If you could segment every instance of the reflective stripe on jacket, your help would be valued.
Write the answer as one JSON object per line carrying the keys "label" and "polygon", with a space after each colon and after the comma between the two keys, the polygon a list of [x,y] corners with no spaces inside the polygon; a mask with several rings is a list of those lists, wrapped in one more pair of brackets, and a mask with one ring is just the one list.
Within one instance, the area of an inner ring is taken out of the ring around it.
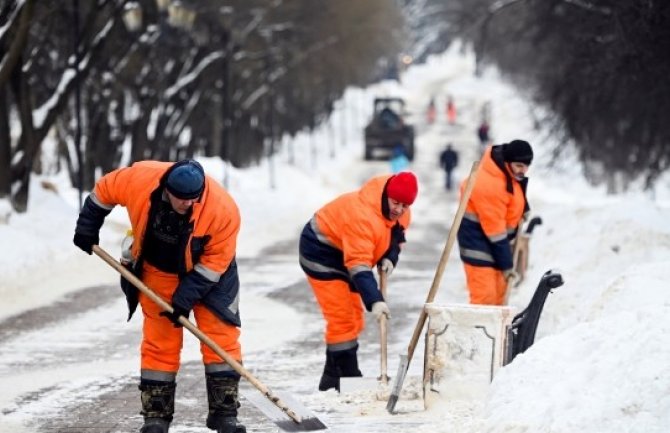
{"label": "reflective stripe on jacket", "polygon": [[[354,290],[359,291],[368,310],[373,302],[383,300],[377,286],[372,271],[389,247],[391,240],[391,230],[396,222],[385,218],[382,211],[382,200],[386,198],[384,188],[391,175],[383,175],[371,179],[357,191],[343,194],[319,209],[304,229],[300,241],[300,263],[305,272],[312,277],[321,280],[339,279],[348,282]],[[411,218],[409,208],[398,221],[405,229],[409,226]]]}

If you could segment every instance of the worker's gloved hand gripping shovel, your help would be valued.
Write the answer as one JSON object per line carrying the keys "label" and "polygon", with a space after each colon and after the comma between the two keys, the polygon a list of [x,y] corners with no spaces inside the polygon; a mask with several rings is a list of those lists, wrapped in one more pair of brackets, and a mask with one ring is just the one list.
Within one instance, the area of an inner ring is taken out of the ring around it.
{"label": "worker's gloved hand gripping shovel", "polygon": [[[280,397],[261,382],[190,321],[181,315],[178,321],[202,342],[208,346],[232,368],[255,387],[263,396],[259,399],[246,397],[278,426],[283,430],[291,432],[296,431],[311,431],[328,429],[326,425],[307,409],[284,393]],[[165,301],[98,245],[93,245],[92,251],[116,270],[125,278],[165,311],[172,313],[173,309],[171,305]],[[288,404],[292,405],[293,409]]]}

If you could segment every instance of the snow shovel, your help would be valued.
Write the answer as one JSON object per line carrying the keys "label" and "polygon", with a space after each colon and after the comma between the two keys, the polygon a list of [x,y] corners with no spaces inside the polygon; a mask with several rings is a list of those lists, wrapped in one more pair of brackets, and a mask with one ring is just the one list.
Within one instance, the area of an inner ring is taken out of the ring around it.
{"label": "snow shovel", "polygon": [[[376,379],[368,377],[340,377],[340,392],[345,393],[368,390],[377,390],[377,399],[386,399],[388,394],[388,389],[389,378],[387,374],[387,318],[383,314],[379,322],[380,330],[380,376]],[[384,299],[386,300],[387,288],[387,276],[385,272],[379,271],[380,290]]]}
{"label": "snow shovel", "polygon": [[[389,378],[387,374],[387,319],[386,315],[382,315],[379,321],[380,327],[380,376],[378,379],[383,386],[388,386]],[[382,271],[379,272],[380,282],[380,288],[383,298],[386,299],[387,287],[387,281],[388,277],[386,273]]]}
{"label": "snow shovel", "polygon": [[528,264],[528,259],[529,241],[535,226],[542,224],[542,219],[538,216],[531,218],[525,230],[523,230],[520,224],[514,243],[513,256],[513,268],[516,272],[519,278],[513,278],[510,276],[507,281],[507,288],[505,294],[503,305],[508,305],[509,298],[512,290],[516,288],[522,283],[525,278],[525,274]]}
{"label": "snow shovel", "polygon": [[[430,289],[425,303],[433,302],[438,290],[442,275],[446,266],[452,248],[454,243],[470,197],[474,186],[478,171],[479,161],[475,161],[472,166],[468,180],[457,210],[454,220],[449,231],[448,237],[443,251]],[[418,321],[412,336],[407,350],[407,354],[400,355],[400,360],[398,370],[386,408],[389,413],[395,414],[395,408],[416,347],[427,318],[426,308],[422,308]]]}
{"label": "snow shovel", "polygon": [[536,226],[542,224],[542,220],[540,216],[536,216],[531,218],[522,234],[517,238],[514,250],[514,256],[513,258],[514,268],[519,275],[520,279],[516,282],[514,287],[518,286],[524,279],[528,265],[529,251],[529,241]]}
{"label": "snow shovel", "polygon": [[[256,378],[209,337],[198,328],[187,318],[180,316],[178,321],[202,342],[208,346],[238,373],[254,386],[264,396],[263,403],[270,401],[273,405],[260,405],[250,399],[264,414],[283,430],[291,432],[324,430],[328,427],[306,408],[300,406],[297,402],[293,401],[292,404],[295,410],[290,408],[285,402],[289,400],[284,394],[281,398]],[[143,293],[164,310],[172,313],[173,309],[170,304],[166,302],[98,245],[93,245],[92,251],[116,270]]]}

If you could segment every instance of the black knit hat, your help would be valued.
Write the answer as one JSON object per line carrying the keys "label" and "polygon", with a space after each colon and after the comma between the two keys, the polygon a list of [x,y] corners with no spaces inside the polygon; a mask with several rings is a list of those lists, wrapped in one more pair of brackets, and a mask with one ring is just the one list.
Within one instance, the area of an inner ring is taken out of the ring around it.
{"label": "black knit hat", "polygon": [[504,162],[517,162],[529,165],[531,164],[533,157],[533,150],[528,142],[521,140],[514,140],[509,143],[502,145],[502,151]]}
{"label": "black knit hat", "polygon": [[165,184],[167,190],[173,195],[179,199],[186,200],[196,199],[202,194],[205,184],[205,176],[204,169],[197,161],[189,159],[177,162],[171,169]]}

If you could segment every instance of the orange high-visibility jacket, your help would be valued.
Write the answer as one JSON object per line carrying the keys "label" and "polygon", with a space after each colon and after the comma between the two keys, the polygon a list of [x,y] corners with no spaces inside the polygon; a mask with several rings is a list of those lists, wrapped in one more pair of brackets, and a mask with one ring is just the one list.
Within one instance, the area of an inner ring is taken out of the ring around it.
{"label": "orange high-visibility jacket", "polygon": [[[376,300],[382,300],[372,274],[373,267],[381,260],[391,243],[391,229],[395,226],[396,222],[386,219],[382,212],[382,198],[385,186],[391,175],[382,175],[370,179],[359,190],[341,195],[318,210],[308,226],[310,236],[303,235],[301,239],[301,264],[306,272],[314,278],[326,280],[341,279],[348,282],[360,292],[368,309]],[[411,220],[409,208],[397,222],[406,230]]]}
{"label": "orange high-visibility jacket", "polygon": [[[502,270],[512,269],[512,256],[510,243],[523,216],[526,208],[525,192],[520,182],[515,179],[502,159],[502,155],[498,146],[489,146],[484,153],[474,187],[470,198],[458,234],[461,259],[466,263],[476,266],[487,266]],[[461,194],[462,194],[468,179],[461,184]]]}
{"label": "orange high-visibility jacket", "polygon": [[[184,254],[184,269],[188,272],[193,270],[210,282],[214,284],[212,288],[201,301],[221,318],[239,326],[238,303],[239,284],[234,261],[237,237],[240,227],[240,217],[238,208],[231,196],[214,180],[206,176],[205,187],[200,199],[193,204],[191,219],[193,226]],[[91,197],[96,204],[105,209],[111,209],[116,205],[126,206],[135,238],[132,249],[132,255],[136,260],[140,255],[148,219],[152,196],[160,187],[166,173],[173,163],[153,161],[140,161],[128,167],[115,170],[102,177],[97,183]],[[200,244],[205,243],[202,253],[195,263],[192,255],[194,239]],[[230,266],[234,275],[224,275]]]}

